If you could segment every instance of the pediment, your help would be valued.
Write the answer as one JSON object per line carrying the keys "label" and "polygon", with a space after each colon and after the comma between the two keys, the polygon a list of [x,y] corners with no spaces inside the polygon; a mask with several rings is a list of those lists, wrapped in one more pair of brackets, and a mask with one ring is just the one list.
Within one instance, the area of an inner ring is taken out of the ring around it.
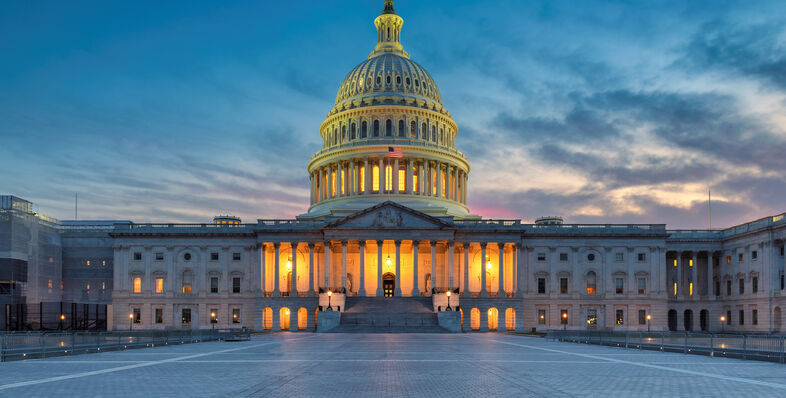
{"label": "pediment", "polygon": [[390,201],[386,201],[325,225],[324,229],[371,229],[375,230],[384,229],[444,229],[453,227],[452,224],[399,204]]}

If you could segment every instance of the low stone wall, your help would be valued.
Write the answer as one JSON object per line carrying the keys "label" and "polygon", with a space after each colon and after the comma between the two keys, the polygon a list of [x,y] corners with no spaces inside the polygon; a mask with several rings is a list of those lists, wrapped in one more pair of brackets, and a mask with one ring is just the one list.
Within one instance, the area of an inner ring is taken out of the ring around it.
{"label": "low stone wall", "polygon": [[317,332],[326,332],[331,330],[339,326],[341,313],[337,311],[320,311],[317,317]]}
{"label": "low stone wall", "polygon": [[438,320],[439,326],[451,332],[456,333],[461,333],[461,316],[460,312],[454,311],[443,311],[438,313]]}

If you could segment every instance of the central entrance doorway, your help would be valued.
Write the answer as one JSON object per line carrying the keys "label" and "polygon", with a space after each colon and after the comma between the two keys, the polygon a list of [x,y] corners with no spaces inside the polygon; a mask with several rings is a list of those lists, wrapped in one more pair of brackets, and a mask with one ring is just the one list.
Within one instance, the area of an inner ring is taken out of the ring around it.
{"label": "central entrance doorway", "polygon": [[395,275],[391,273],[384,273],[383,276],[383,289],[384,297],[393,297],[395,288]]}

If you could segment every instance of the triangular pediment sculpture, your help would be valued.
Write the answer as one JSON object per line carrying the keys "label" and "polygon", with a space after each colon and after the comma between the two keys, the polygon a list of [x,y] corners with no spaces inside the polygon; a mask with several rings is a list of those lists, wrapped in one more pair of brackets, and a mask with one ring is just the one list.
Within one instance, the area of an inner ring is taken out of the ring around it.
{"label": "triangular pediment sculpture", "polygon": [[333,229],[444,229],[454,227],[451,223],[436,218],[391,201],[386,201],[325,225],[324,228]]}

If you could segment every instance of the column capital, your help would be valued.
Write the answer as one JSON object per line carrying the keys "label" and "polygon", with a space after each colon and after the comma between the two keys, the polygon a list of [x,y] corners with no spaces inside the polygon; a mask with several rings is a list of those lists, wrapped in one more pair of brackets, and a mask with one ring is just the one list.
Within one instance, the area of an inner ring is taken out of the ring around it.
{"label": "column capital", "polygon": [[402,243],[402,240],[398,239],[399,240],[394,240],[395,245],[398,246]]}
{"label": "column capital", "polygon": [[384,244],[384,240],[376,240],[377,245],[382,245]]}
{"label": "column capital", "polygon": [[366,241],[364,240],[358,240],[358,243],[360,247],[365,247]]}
{"label": "column capital", "polygon": [[310,251],[313,247],[314,247],[315,243],[311,242],[306,242],[306,244]]}
{"label": "column capital", "polygon": [[489,242],[480,242],[481,248],[484,248],[484,250],[487,246]]}
{"label": "column capital", "polygon": [[413,247],[414,246],[418,246],[421,242],[421,240],[412,240]]}
{"label": "column capital", "polygon": [[272,244],[274,248],[275,249],[279,248],[281,244],[281,242],[272,242]]}

